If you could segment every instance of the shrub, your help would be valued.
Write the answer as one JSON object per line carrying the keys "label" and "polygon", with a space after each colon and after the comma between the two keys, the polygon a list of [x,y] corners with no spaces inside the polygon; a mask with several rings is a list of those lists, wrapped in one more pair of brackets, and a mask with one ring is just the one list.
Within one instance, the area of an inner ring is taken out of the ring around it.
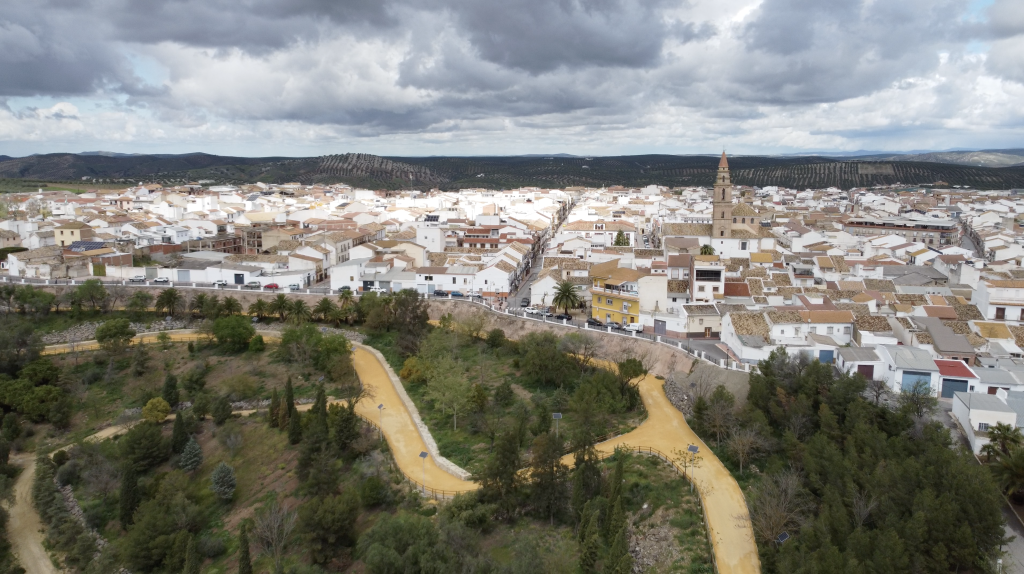
{"label": "shrub", "polygon": [[265,342],[262,335],[257,334],[251,338],[249,342],[248,351],[255,353],[260,353],[264,351],[266,347]]}
{"label": "shrub", "polygon": [[224,424],[232,415],[231,404],[226,396],[219,396],[216,400],[213,406],[212,414],[215,424],[219,426]]}
{"label": "shrub", "polygon": [[70,457],[66,450],[58,450],[53,454],[52,459],[53,463],[58,467],[59,467],[67,463]]}
{"label": "shrub", "polygon": [[171,407],[165,399],[161,397],[156,397],[148,401],[142,410],[143,418],[147,421],[158,425],[164,421],[171,411]]}
{"label": "shrub", "polygon": [[360,487],[360,498],[364,507],[369,508],[375,507],[387,504],[390,500],[391,496],[391,490],[387,484],[382,479],[377,476],[370,476],[364,480]]}
{"label": "shrub", "polygon": [[242,351],[247,349],[255,334],[255,330],[248,318],[239,315],[218,318],[213,322],[212,329],[213,334],[220,346],[230,351]]}
{"label": "shrub", "polygon": [[226,544],[221,538],[214,536],[206,535],[198,539],[197,546],[198,552],[203,556],[209,558],[216,558],[226,553]]}
{"label": "shrub", "polygon": [[132,338],[136,335],[136,331],[132,329],[128,320],[122,318],[120,319],[113,319],[105,322],[97,328],[95,335],[97,341],[104,350],[113,355],[119,354],[131,344]]}

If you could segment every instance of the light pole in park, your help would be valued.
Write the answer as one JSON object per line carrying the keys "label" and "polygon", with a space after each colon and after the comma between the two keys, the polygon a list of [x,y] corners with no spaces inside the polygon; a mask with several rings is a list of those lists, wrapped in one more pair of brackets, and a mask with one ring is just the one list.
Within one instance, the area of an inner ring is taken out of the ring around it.
{"label": "light pole in park", "polygon": [[419,455],[421,459],[422,463],[422,467],[421,482],[424,490],[424,494],[426,493],[425,476],[425,461],[429,455],[426,451],[422,451]]}
{"label": "light pole in park", "polygon": [[558,428],[558,421],[562,419],[562,414],[560,413],[553,413],[552,416],[555,421],[556,431],[556,439],[558,436],[559,431]]}
{"label": "light pole in park", "polygon": [[382,403],[378,405],[380,425],[379,426],[380,439],[383,440],[383,434],[382,413],[385,408]]}
{"label": "light pole in park", "polygon": [[[699,451],[699,447],[695,445],[691,444],[687,448],[688,453],[690,453],[691,463],[691,469],[695,468],[696,457]],[[691,488],[691,493],[693,490],[694,479],[693,474],[694,474],[691,470],[690,484]]]}

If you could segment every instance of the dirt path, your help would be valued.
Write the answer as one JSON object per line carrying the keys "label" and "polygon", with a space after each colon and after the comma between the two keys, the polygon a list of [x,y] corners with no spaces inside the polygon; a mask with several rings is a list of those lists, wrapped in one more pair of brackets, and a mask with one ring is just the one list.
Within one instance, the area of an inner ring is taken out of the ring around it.
{"label": "dirt path", "polygon": [[51,561],[43,545],[42,525],[38,514],[32,504],[32,488],[35,472],[35,459],[30,455],[20,455],[10,460],[24,468],[14,484],[15,501],[9,509],[9,521],[7,527],[8,537],[20,564],[28,574],[58,574],[58,570]]}
{"label": "dirt path", "polygon": [[[719,574],[756,574],[760,572],[760,565],[745,499],[739,486],[722,463],[690,428],[682,415],[670,402],[664,392],[663,381],[647,375],[639,384],[641,396],[648,413],[648,419],[634,431],[597,445],[597,450],[604,454],[611,454],[617,446],[650,447],[671,456],[691,444],[699,445],[702,460],[697,469],[688,468],[687,473],[699,487],[705,507]],[[381,427],[398,465],[405,475],[433,490],[451,492],[469,491],[479,487],[476,483],[460,479],[442,469],[428,456],[425,460],[419,456],[428,449],[414,422],[411,414],[404,406],[382,363],[369,351],[357,347],[353,353],[353,363],[362,383],[373,393],[373,399],[360,402],[356,409],[359,414],[375,423],[382,420],[377,404],[385,404]],[[116,427],[109,427],[86,440],[107,438],[124,431]],[[171,332],[173,340],[194,340],[196,336],[186,331]],[[56,345],[46,351],[57,353],[67,352],[66,346]],[[274,333],[260,332],[266,338],[278,338]],[[89,342],[79,343],[79,350]]]}

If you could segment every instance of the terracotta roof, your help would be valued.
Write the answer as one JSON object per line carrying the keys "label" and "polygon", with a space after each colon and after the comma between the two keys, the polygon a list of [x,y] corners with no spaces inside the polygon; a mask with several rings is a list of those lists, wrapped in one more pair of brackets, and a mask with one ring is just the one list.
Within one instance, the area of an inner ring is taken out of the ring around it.
{"label": "terracotta roof", "polygon": [[935,363],[939,370],[940,375],[961,378],[977,378],[977,376],[966,364],[959,360],[955,360],[935,359]]}
{"label": "terracotta roof", "polygon": [[854,323],[854,317],[852,311],[837,310],[839,311],[798,311],[806,323]]}
{"label": "terracotta roof", "polygon": [[890,332],[892,329],[885,317],[868,315],[856,317],[855,324],[858,330],[873,332]]}
{"label": "terracotta roof", "polygon": [[767,317],[771,322],[773,324],[784,324],[803,323],[804,321],[799,312],[790,310],[777,310],[767,312]]}
{"label": "terracotta roof", "polygon": [[662,227],[662,233],[664,237],[675,236],[710,236],[712,232],[712,224],[682,223],[665,223]]}
{"label": "terracotta roof", "polygon": [[687,280],[670,279],[668,283],[667,293],[687,293],[689,290],[689,281]]}
{"label": "terracotta roof", "polygon": [[895,285],[891,280],[883,279],[864,279],[864,284],[867,289],[878,291],[889,292],[894,293],[896,290]]}
{"label": "terracotta roof", "polygon": [[733,207],[732,214],[733,216],[744,217],[757,216],[758,212],[752,208],[749,204],[744,203],[740,203]]}
{"label": "terracotta roof", "polygon": [[957,314],[954,308],[950,306],[939,306],[925,305],[923,307],[927,316],[930,317],[936,317],[944,319],[957,319]]}
{"label": "terracotta roof", "polygon": [[767,341],[770,336],[770,329],[763,313],[757,313],[744,312],[740,313],[731,313],[729,316],[734,328],[734,332],[738,335],[761,335]]}

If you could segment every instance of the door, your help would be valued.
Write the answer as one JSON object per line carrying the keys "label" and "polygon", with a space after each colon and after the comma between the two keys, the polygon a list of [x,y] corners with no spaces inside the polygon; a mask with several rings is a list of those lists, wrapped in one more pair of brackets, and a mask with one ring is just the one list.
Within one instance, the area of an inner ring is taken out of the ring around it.
{"label": "door", "polygon": [[245,284],[244,283],[244,274],[234,274],[234,284],[239,285]]}
{"label": "door", "polygon": [[857,365],[857,372],[864,376],[868,380],[873,380],[874,365]]}
{"label": "door", "polygon": [[654,320],[654,331],[656,335],[666,335],[666,321],[658,320]]}
{"label": "door", "polygon": [[712,328],[710,327],[705,327],[704,332],[704,337],[709,339],[712,335]]}
{"label": "door", "polygon": [[955,392],[968,392],[968,381],[957,379],[943,379],[941,393],[942,398],[952,398]]}
{"label": "door", "polygon": [[818,359],[822,363],[833,363],[834,350],[820,350]]}
{"label": "door", "polygon": [[1001,307],[996,307],[995,319],[1001,320],[1005,319],[1005,308]]}
{"label": "door", "polygon": [[913,391],[917,385],[924,385],[930,388],[931,374],[927,372],[903,371],[901,382],[901,389],[905,391]]}
{"label": "door", "polygon": [[177,282],[190,282],[190,270],[183,270],[179,269],[177,272]]}

